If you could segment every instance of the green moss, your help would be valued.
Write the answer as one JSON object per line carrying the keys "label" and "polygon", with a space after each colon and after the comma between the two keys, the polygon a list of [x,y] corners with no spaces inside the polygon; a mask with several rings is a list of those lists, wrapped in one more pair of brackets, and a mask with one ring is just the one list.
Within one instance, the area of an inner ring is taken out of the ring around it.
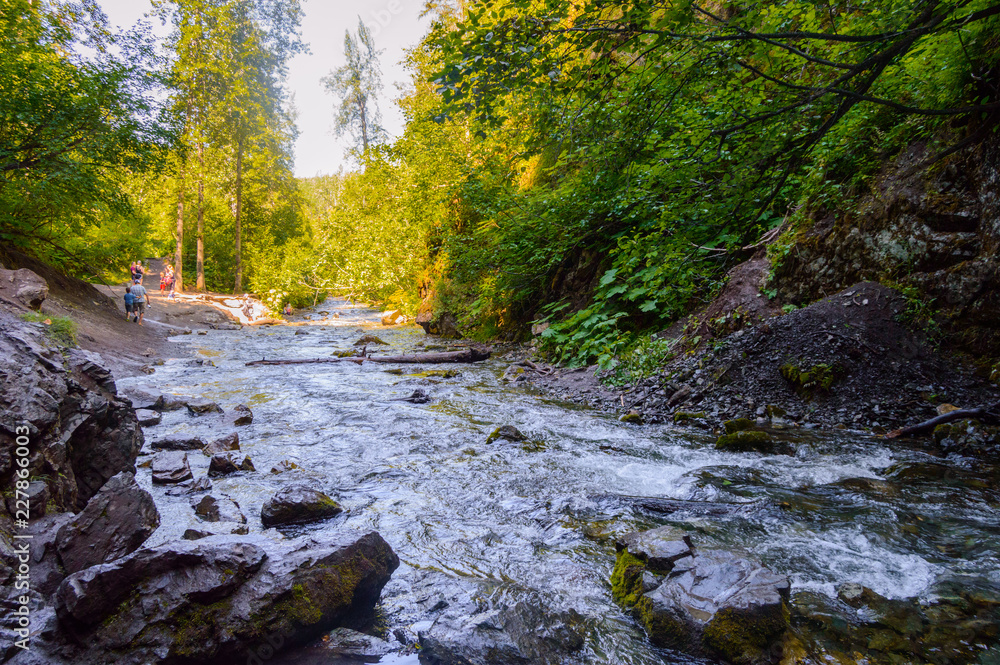
{"label": "green moss", "polygon": [[77,346],[77,325],[71,318],[56,316],[51,316],[37,312],[29,312],[21,315],[22,319],[30,322],[43,323],[46,327],[46,332],[59,344],[63,346]]}
{"label": "green moss", "polygon": [[631,411],[627,413],[620,416],[619,420],[626,423],[641,424],[643,421],[641,414],[636,411]]}
{"label": "green moss", "polygon": [[737,665],[751,665],[770,662],[770,646],[781,639],[789,624],[789,614],[786,606],[782,603],[766,609],[759,609],[753,612],[728,608],[719,611],[705,627],[702,640],[707,649],[720,655],[724,660]]}
{"label": "green moss", "polygon": [[783,364],[779,369],[782,377],[791,384],[801,396],[808,397],[820,392],[829,392],[834,384],[844,373],[843,368],[838,364],[819,363],[808,367],[801,366],[795,362],[790,361]]}
{"label": "green moss", "polygon": [[641,596],[636,606],[636,611],[640,621],[644,627],[651,642],[655,645],[661,647],[675,647],[688,642],[687,631],[686,627],[681,623],[670,613],[656,611],[653,602],[649,597]]}
{"label": "green moss", "polygon": [[749,452],[754,451],[768,453],[772,451],[774,447],[774,443],[772,437],[765,432],[757,431],[739,431],[721,436],[716,443],[717,449],[735,452]]}
{"label": "green moss", "polygon": [[612,594],[615,601],[626,607],[634,607],[642,597],[642,575],[645,570],[645,561],[632,554],[626,549],[622,549],[618,554],[616,564],[611,576]]}
{"label": "green moss", "polygon": [[731,434],[742,431],[754,429],[753,428],[756,423],[748,418],[739,418],[726,421],[723,424],[726,434]]}
{"label": "green moss", "polygon": [[680,423],[692,420],[706,418],[706,412],[688,412],[678,411],[673,416],[673,423]]}

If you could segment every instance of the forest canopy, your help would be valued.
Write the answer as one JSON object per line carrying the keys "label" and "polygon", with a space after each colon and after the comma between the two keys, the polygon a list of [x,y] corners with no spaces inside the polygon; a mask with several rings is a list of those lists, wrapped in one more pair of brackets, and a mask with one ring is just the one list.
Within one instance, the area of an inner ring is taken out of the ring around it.
{"label": "forest canopy", "polygon": [[51,259],[106,270],[135,251],[174,256],[185,288],[259,292],[275,302],[312,303],[333,292],[431,317],[448,312],[464,335],[521,339],[532,322],[549,322],[542,343],[555,360],[608,365],[713,296],[726,270],[766,245],[773,264],[779,264],[802,221],[819,210],[849,207],[889,159],[917,140],[931,145],[929,164],[995,133],[999,112],[1000,5],[986,0],[879,0],[738,4],[679,1],[514,0],[426,4],[433,26],[407,56],[412,81],[397,100],[407,122],[400,136],[389,138],[380,122],[380,52],[364,22],[344,36],[346,62],[322,82],[337,99],[330,124],[355,139],[353,171],[301,180],[292,177],[292,143],[297,133],[285,83],[289,59],[307,49],[298,34],[303,12],[297,0],[158,0],[156,15],[173,29],[162,50],[144,28],[114,34],[95,3],[4,1],[2,182],[0,231],[6,241]]}

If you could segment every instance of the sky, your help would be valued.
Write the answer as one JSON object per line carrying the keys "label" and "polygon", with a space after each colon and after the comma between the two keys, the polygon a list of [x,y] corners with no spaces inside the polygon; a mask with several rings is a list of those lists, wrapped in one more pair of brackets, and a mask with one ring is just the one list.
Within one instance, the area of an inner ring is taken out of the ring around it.
{"label": "sky", "polygon": [[[419,19],[425,0],[302,0],[303,11],[302,36],[312,52],[298,55],[291,61],[287,88],[293,96],[298,115],[297,124],[300,134],[295,145],[295,175],[300,178],[334,173],[341,168],[350,169],[352,165],[346,157],[349,137],[338,139],[333,135],[334,97],[326,92],[319,81],[322,77],[345,62],[343,51],[345,30],[356,33],[359,15],[372,31],[377,49],[384,49],[381,58],[384,90],[380,104],[385,128],[394,139],[402,133],[404,121],[394,100],[399,94],[396,84],[408,84],[410,77],[403,65],[405,50],[416,45],[429,26],[430,18]],[[150,10],[149,0],[98,0],[112,23],[124,27],[130,27]],[[166,31],[154,20],[154,30],[161,35]]]}

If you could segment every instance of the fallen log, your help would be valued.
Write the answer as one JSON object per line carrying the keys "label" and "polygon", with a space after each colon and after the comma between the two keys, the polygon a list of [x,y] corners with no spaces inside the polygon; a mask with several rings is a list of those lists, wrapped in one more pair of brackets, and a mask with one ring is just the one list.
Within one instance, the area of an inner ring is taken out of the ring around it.
{"label": "fallen log", "polygon": [[913,436],[932,430],[939,425],[968,418],[979,418],[986,416],[998,417],[996,412],[1000,411],[1000,401],[990,406],[971,409],[959,409],[942,414],[923,422],[888,432],[885,436],[886,440],[906,436]]}
{"label": "fallen log", "polygon": [[491,356],[489,351],[471,348],[450,352],[438,352],[390,356],[349,357],[343,358],[337,357],[310,359],[261,360],[248,362],[245,366],[311,364],[345,362],[353,362],[360,365],[365,361],[388,364],[423,364],[466,363],[479,362],[487,359]]}

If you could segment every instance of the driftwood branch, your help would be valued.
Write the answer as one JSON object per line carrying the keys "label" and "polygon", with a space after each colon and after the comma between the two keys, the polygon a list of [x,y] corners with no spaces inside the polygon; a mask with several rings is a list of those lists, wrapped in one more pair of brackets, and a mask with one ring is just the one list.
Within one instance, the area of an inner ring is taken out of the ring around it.
{"label": "driftwood branch", "polygon": [[1000,410],[1000,401],[991,406],[971,409],[959,409],[940,415],[918,424],[891,431],[884,436],[888,439],[892,439],[900,437],[917,435],[932,430],[939,425],[963,419],[980,417],[991,415]]}
{"label": "driftwood branch", "polygon": [[472,348],[459,351],[388,356],[352,357],[337,357],[310,359],[259,360],[246,363],[246,366],[277,365],[316,364],[324,363],[351,362],[361,365],[366,361],[375,363],[396,364],[431,364],[454,363],[468,363],[484,361],[490,357],[490,351]]}

